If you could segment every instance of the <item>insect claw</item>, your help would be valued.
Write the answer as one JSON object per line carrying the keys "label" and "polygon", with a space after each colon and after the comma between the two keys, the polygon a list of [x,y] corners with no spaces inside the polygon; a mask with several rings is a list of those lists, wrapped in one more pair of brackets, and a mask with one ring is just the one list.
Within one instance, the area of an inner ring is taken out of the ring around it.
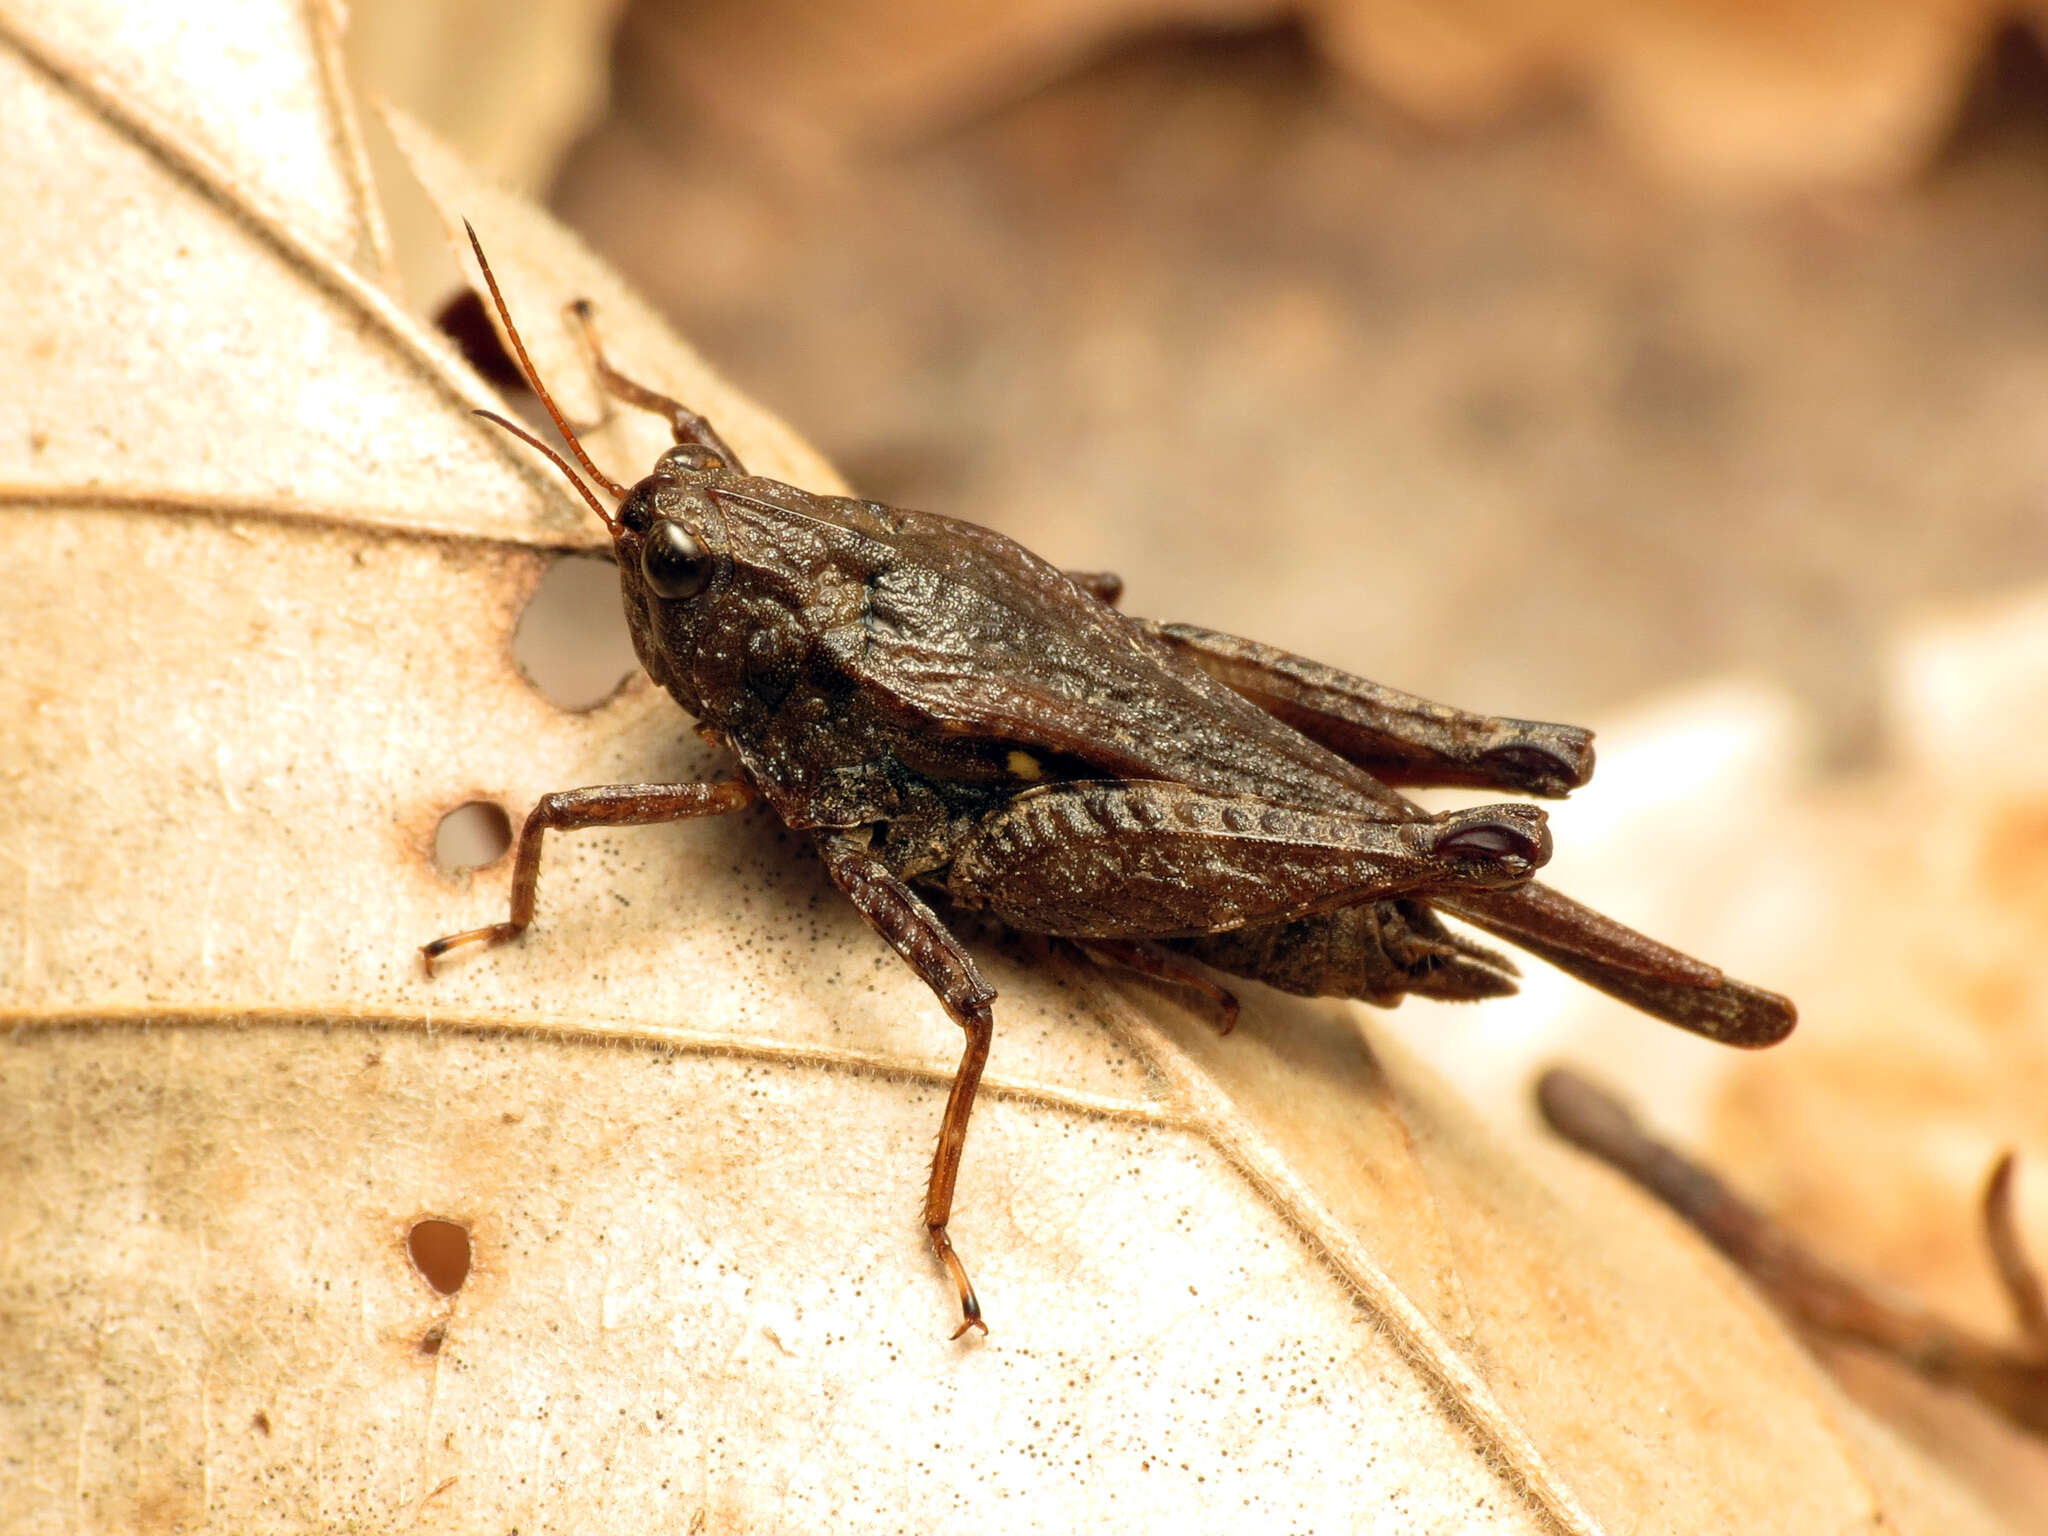
{"label": "insect claw", "polygon": [[956,1256],[944,1225],[932,1225],[928,1229],[933,1248],[954,1282],[959,1293],[964,1321],[949,1337],[956,1341],[971,1329],[978,1329],[985,1337],[988,1332],[977,1297],[962,1264]]}
{"label": "insect claw", "polygon": [[426,975],[431,979],[434,974],[434,963],[437,958],[464,944],[479,943],[489,946],[505,942],[517,936],[524,927],[507,922],[466,931],[440,938],[422,946],[420,950]]}

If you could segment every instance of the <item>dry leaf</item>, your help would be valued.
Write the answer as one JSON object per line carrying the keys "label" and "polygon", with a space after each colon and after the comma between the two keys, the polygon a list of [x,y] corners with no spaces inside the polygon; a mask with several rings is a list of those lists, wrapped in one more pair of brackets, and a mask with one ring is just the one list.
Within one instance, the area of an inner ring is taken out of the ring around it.
{"label": "dry leaf", "polygon": [[565,149],[604,110],[606,58],[622,0],[539,0],[509,7],[482,0],[353,0],[344,43],[352,75],[378,97],[404,104],[471,164],[522,193],[543,193]]}
{"label": "dry leaf", "polygon": [[[400,104],[485,174],[518,192],[537,197],[545,191],[569,145],[603,116],[607,90],[607,61],[622,0],[525,0],[511,7],[489,0],[352,0],[343,44],[350,76],[372,100]],[[441,277],[435,210],[413,195],[403,161],[383,135],[366,134],[368,158],[391,201],[386,213],[398,252],[423,258],[403,276],[423,301],[440,295],[425,285],[429,273]]]}
{"label": "dry leaf", "polygon": [[[478,796],[518,809],[551,787],[712,771],[681,715],[642,682],[581,716],[554,709],[516,673],[508,637],[552,550],[595,542],[584,513],[464,411],[484,389],[391,298],[324,27],[251,0],[214,24],[182,23],[175,72],[149,63],[163,42],[110,11],[92,34],[27,8],[0,22],[0,94],[16,236],[1,253],[13,321],[0,340],[18,403],[0,436],[5,837],[1,909],[0,1445],[4,1528],[732,1529],[1305,1528],[1992,1532],[1994,1521],[1843,1398],[1722,1263],[1602,1171],[1480,1124],[1394,1042],[1459,1018],[1417,1006],[1390,1020],[1257,994],[1232,1039],[1150,993],[1131,1001],[1053,954],[980,946],[1002,995],[997,1046],[953,1225],[996,1328],[986,1344],[947,1342],[949,1299],[915,1218],[956,1036],[939,1010],[768,817],[564,838],[550,848],[541,921],[521,944],[422,980],[414,946],[501,906],[505,868],[451,879],[429,857],[440,814]],[[553,312],[572,293],[594,296],[621,359],[700,403],[757,463],[822,482],[823,466],[713,378],[570,239],[402,129],[431,192],[477,220],[571,409],[595,408]],[[408,1229],[429,1216],[467,1227],[474,1264],[452,1296],[433,1290],[408,1258]],[[245,136],[225,101],[268,100]]]}
{"label": "dry leaf", "polygon": [[2038,590],[1916,626],[1897,643],[1888,713],[1899,752],[1893,773],[1850,790],[1812,798],[1777,857],[1815,870],[1810,953],[1794,958],[1805,998],[1856,1027],[1808,1031],[1777,1060],[1746,1060],[1729,1085],[1718,1150],[1775,1205],[1827,1246],[1912,1286],[1949,1314],[2004,1325],[2006,1308],[1980,1240],[1976,1198],[1991,1162],[2008,1146],[2021,1155],[2018,1191],[2029,1230],[2048,1230],[2048,1002],[2039,959],[2048,940],[2048,788],[2039,700],[2048,695],[2048,594]]}
{"label": "dry leaf", "polygon": [[[1739,1062],[1720,1087],[1705,1155],[1823,1252],[1899,1286],[1979,1333],[2011,1336],[2015,1324],[1983,1240],[1978,1201],[1989,1166],[2004,1148],[2017,1150],[2020,1225],[2036,1255],[2048,1249],[2048,991],[2040,960],[2048,944],[2048,771],[2040,703],[2048,694],[2048,593],[2038,589],[1921,621],[1898,638],[1890,668],[1889,735],[1899,745],[1892,771],[1864,785],[1806,796],[1782,822],[1764,879],[1805,889],[1804,947],[1785,953],[1783,975],[1803,1001],[1804,1027],[1783,1052]],[[2048,1448],[1999,1423],[1980,1407],[1843,1352],[1851,1385],[2031,1530],[2048,1525]]]}

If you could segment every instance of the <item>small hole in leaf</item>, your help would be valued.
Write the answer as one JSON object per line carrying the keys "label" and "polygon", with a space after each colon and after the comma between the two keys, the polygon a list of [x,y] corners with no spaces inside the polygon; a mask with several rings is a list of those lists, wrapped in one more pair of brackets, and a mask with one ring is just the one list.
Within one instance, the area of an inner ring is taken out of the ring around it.
{"label": "small hole in leaf", "polygon": [[518,622],[512,641],[512,655],[521,672],[554,705],[568,711],[590,710],[617,693],[638,667],[623,613],[617,569],[610,561],[570,555],[555,562],[544,574]]}
{"label": "small hole in leaf", "polygon": [[505,347],[481,298],[474,290],[464,287],[450,296],[435,314],[435,326],[455,344],[471,367],[484,379],[501,390],[525,390],[527,385],[517,363]]}
{"label": "small hole in leaf", "polygon": [[489,801],[470,801],[456,807],[441,818],[435,833],[433,849],[434,863],[443,873],[452,876],[489,865],[505,855],[513,840],[510,818],[501,806]]}
{"label": "small hole in leaf", "polygon": [[468,1230],[460,1224],[438,1218],[427,1218],[413,1223],[407,1237],[407,1250],[416,1269],[432,1288],[443,1295],[452,1295],[464,1284],[471,1266],[471,1245]]}
{"label": "small hole in leaf", "polygon": [[425,1330],[417,1346],[418,1352],[426,1356],[435,1356],[439,1354],[445,1342],[447,1331],[445,1323],[437,1322]]}

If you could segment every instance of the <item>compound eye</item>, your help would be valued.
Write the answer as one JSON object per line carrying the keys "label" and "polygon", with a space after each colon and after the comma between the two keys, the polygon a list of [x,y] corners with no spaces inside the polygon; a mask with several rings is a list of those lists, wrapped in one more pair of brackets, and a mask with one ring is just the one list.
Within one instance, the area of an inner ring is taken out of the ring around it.
{"label": "compound eye", "polygon": [[712,570],[711,558],[701,543],[678,523],[666,519],[652,528],[643,544],[640,562],[642,576],[648,587],[661,598],[673,600],[688,598],[701,592],[709,582]]}

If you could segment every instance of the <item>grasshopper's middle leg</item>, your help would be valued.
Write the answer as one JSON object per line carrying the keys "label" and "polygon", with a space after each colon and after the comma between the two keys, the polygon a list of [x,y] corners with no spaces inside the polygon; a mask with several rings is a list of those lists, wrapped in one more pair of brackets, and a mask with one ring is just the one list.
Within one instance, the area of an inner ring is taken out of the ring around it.
{"label": "grasshopper's middle leg", "polygon": [[1446,1000],[1465,1000],[1512,994],[1517,970],[1507,958],[1445,928],[1424,900],[1396,899],[1358,904],[1325,913],[1218,933],[1163,941],[1171,952],[1234,975],[1251,977],[1283,991],[1306,996],[1348,996],[1389,1008],[1410,994]]}
{"label": "grasshopper's middle leg", "polygon": [[522,826],[515,858],[508,921],[441,937],[420,948],[426,972],[431,977],[436,959],[455,948],[472,942],[492,946],[514,939],[530,924],[535,913],[541,844],[545,832],[597,827],[659,824],[742,809],[753,802],[757,792],[742,780],[711,783],[608,785],[544,794]]}
{"label": "grasshopper's middle leg", "polygon": [[875,930],[915,969],[966,1035],[966,1045],[948,1097],[925,1202],[925,1220],[932,1247],[957,1288],[964,1321],[951,1337],[958,1338],[971,1327],[987,1332],[973,1287],[949,1239],[948,1228],[967,1127],[992,1040],[994,991],[981,976],[971,957],[927,905],[852,835],[820,836],[819,848],[828,874]]}
{"label": "grasshopper's middle leg", "polygon": [[1214,981],[1209,975],[1174,952],[1145,941],[1124,939],[1086,939],[1076,941],[1080,949],[1099,965],[1121,969],[1202,996],[1214,1011],[1216,1033],[1226,1037],[1235,1029],[1242,1008],[1236,995]]}

